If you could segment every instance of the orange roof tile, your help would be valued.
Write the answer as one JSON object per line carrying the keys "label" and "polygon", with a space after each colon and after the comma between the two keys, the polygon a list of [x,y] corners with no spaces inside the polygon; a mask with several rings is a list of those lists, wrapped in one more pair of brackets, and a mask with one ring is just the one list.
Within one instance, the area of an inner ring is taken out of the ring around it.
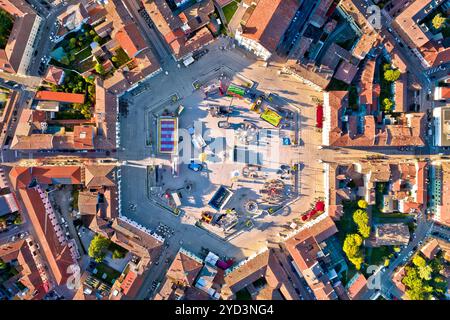
{"label": "orange roof tile", "polygon": [[299,2],[295,0],[260,0],[246,24],[244,29],[243,36],[260,42],[266,49],[272,52],[275,50],[283,35],[295,14],[299,6]]}
{"label": "orange roof tile", "polygon": [[47,259],[47,260],[57,283],[58,284],[65,284],[70,274],[68,274],[68,267],[74,263],[70,250],[67,244],[63,245],[59,242],[58,237],[54,228],[51,223],[51,221],[47,216],[45,207],[40,196],[39,191],[35,188],[30,188],[28,189],[20,189],[20,194],[38,238],[41,245],[41,250]]}
{"label": "orange roof tile", "polygon": [[51,101],[55,101],[65,103],[75,103],[80,104],[84,103],[85,99],[85,95],[83,94],[69,93],[62,92],[42,91],[38,91],[36,94],[35,99],[38,100]]}
{"label": "orange roof tile", "polygon": [[146,48],[147,44],[139,31],[135,23],[130,23],[125,26],[117,32],[115,38],[130,57],[134,57],[138,52]]}

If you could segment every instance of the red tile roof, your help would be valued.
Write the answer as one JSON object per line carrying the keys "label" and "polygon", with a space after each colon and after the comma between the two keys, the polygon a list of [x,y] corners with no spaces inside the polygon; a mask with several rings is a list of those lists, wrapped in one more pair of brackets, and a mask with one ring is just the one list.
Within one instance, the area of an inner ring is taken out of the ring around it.
{"label": "red tile roof", "polygon": [[367,280],[364,276],[363,274],[359,274],[355,280],[353,281],[348,289],[348,296],[353,300],[355,300],[361,297],[367,290]]}
{"label": "red tile roof", "polygon": [[133,57],[140,51],[146,48],[147,44],[142,36],[135,23],[130,23],[125,26],[117,32],[115,38],[119,43],[121,47],[125,50],[129,57]]}
{"label": "red tile roof", "polygon": [[86,126],[75,126],[74,129],[74,147],[77,149],[94,149],[94,142],[95,132],[96,128],[93,126],[84,125]]}
{"label": "red tile roof", "polygon": [[[30,249],[26,241],[24,239],[13,243],[8,243],[0,246],[0,258],[5,262],[10,262],[16,259],[20,267],[18,269],[20,277],[18,281],[27,287],[29,291],[25,294],[24,299],[27,300],[41,300],[47,291],[45,287],[39,271]],[[35,290],[38,291],[34,294],[33,294]]]}
{"label": "red tile roof", "polygon": [[54,66],[50,66],[44,78],[44,80],[50,83],[52,83],[56,85],[60,84],[60,82],[62,79],[64,74],[64,70],[61,69]]}
{"label": "red tile roof", "polygon": [[247,22],[243,31],[243,36],[257,41],[268,50],[272,52],[275,50],[285,32],[299,7],[299,1],[293,0],[260,0]]}
{"label": "red tile roof", "polygon": [[42,91],[38,91],[36,94],[35,98],[36,100],[51,101],[55,101],[65,103],[75,103],[80,104],[84,103],[85,99],[85,95],[83,94],[69,93],[62,92]]}
{"label": "red tile roof", "polygon": [[11,169],[9,174],[12,185],[16,189],[24,188],[29,185],[34,178],[38,183],[47,184],[52,184],[53,179],[66,179],[72,184],[82,184],[81,167],[77,166],[53,166],[31,167],[24,167],[16,166]]}
{"label": "red tile roof", "polygon": [[167,277],[171,279],[175,283],[184,286],[192,286],[196,278],[203,266],[203,264],[179,251],[175,257],[172,263],[167,272]]}
{"label": "red tile roof", "polygon": [[20,189],[19,192],[22,198],[24,204],[27,210],[28,214],[41,245],[41,250],[46,257],[53,274],[58,285],[61,284],[65,284],[70,274],[68,274],[68,267],[74,263],[70,250],[67,244],[63,245],[59,242],[58,237],[54,228],[51,223],[51,221],[47,216],[45,207],[38,190],[35,188],[31,188],[27,189]]}

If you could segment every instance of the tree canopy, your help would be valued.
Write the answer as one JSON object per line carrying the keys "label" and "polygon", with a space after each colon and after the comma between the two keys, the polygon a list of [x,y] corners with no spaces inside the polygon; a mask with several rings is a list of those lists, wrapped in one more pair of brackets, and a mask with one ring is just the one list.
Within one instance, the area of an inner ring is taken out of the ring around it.
{"label": "tree canopy", "polygon": [[358,207],[362,209],[367,209],[368,205],[368,203],[364,200],[362,199],[358,201]]}
{"label": "tree canopy", "polygon": [[385,112],[391,112],[394,105],[394,103],[391,99],[387,98],[384,98],[382,102],[383,108]]}
{"label": "tree canopy", "polygon": [[363,238],[368,238],[370,235],[369,217],[366,211],[362,209],[358,209],[354,212],[353,216],[353,220],[358,227],[358,231]]}
{"label": "tree canopy", "polygon": [[92,240],[89,247],[88,252],[89,256],[99,263],[102,262],[106,255],[107,250],[109,245],[110,245],[110,240],[102,236],[97,234]]}
{"label": "tree canopy", "polygon": [[362,237],[358,234],[350,234],[348,235],[347,235],[344,241],[343,247],[343,251],[346,253],[347,257],[352,264],[354,264],[356,269],[359,270],[364,260],[362,252],[361,247],[363,241]]}
{"label": "tree canopy", "polygon": [[410,299],[415,300],[428,300],[435,296],[435,297],[444,296],[447,290],[447,282],[445,278],[439,274],[441,273],[443,267],[440,256],[430,261],[428,261],[419,254],[413,257],[411,266],[405,267],[405,275],[401,282],[407,287],[406,292]]}
{"label": "tree canopy", "polygon": [[401,73],[398,69],[389,69],[384,72],[384,76],[385,80],[391,82],[395,82],[400,77]]}
{"label": "tree canopy", "polygon": [[102,65],[99,63],[98,62],[95,66],[95,71],[101,75],[105,72],[105,70],[103,66],[104,65]]}
{"label": "tree canopy", "polygon": [[440,13],[438,13],[432,20],[432,24],[434,29],[438,30],[442,28],[445,24],[447,19]]}

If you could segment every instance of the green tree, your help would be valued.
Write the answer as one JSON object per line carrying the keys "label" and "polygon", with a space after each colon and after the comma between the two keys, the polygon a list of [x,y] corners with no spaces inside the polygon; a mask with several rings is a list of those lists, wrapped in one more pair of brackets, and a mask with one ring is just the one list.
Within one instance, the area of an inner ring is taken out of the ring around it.
{"label": "green tree", "polygon": [[385,63],[384,65],[383,63],[383,71],[386,71],[392,69],[390,64],[389,63]]}
{"label": "green tree", "polygon": [[100,43],[101,39],[101,37],[97,35],[97,37],[96,35],[93,39],[94,42]]}
{"label": "green tree", "polygon": [[433,279],[433,287],[435,288],[435,292],[439,295],[445,295],[448,286],[447,282],[444,277],[440,276],[437,276],[437,277]]}
{"label": "green tree", "polygon": [[440,13],[438,13],[432,20],[432,24],[434,29],[438,30],[442,28],[446,24],[446,20],[448,20]]}
{"label": "green tree", "polygon": [[431,280],[432,276],[432,270],[431,266],[427,265],[426,266],[418,268],[418,273],[420,278],[424,280]]}
{"label": "green tree", "polygon": [[68,65],[70,63],[69,58],[65,55],[61,57],[60,62],[61,63],[65,65]]}
{"label": "green tree", "polygon": [[394,104],[393,101],[388,98],[385,98],[382,103],[384,111],[388,113],[391,112]]}
{"label": "green tree", "polygon": [[370,226],[366,224],[360,224],[362,225],[358,225],[358,231],[363,238],[369,238],[371,230]]}
{"label": "green tree", "polygon": [[102,262],[106,255],[106,253],[111,241],[108,239],[102,236],[97,234],[92,240],[89,247],[88,252],[89,256],[99,263]]}
{"label": "green tree", "polygon": [[13,223],[16,225],[18,225],[22,224],[22,217],[19,215],[18,214],[16,218],[15,218]]}
{"label": "green tree", "polygon": [[384,79],[387,81],[391,82],[395,82],[400,77],[401,73],[398,69],[389,69],[384,72]]}
{"label": "green tree", "polygon": [[362,199],[358,201],[358,207],[362,209],[367,209],[368,205],[368,203],[364,200]]}
{"label": "green tree", "polygon": [[343,246],[343,250],[346,254],[349,261],[353,264],[354,264],[356,269],[359,270],[364,260],[361,248],[362,242],[363,240],[361,236],[357,234],[348,234],[345,239]]}
{"label": "green tree", "polygon": [[363,224],[367,224],[369,220],[369,219],[368,215],[366,211],[361,209],[357,209],[353,214],[353,221],[358,225]]}
{"label": "green tree", "polygon": [[120,250],[116,249],[115,249],[112,254],[112,258],[115,259],[123,259],[125,256],[124,252]]}
{"label": "green tree", "polygon": [[0,257],[0,270],[2,270],[6,268],[7,266],[7,265]]}
{"label": "green tree", "polygon": [[94,68],[97,73],[101,75],[105,72],[105,70],[103,66],[104,65],[99,64],[98,62],[95,66],[95,68]]}
{"label": "green tree", "polygon": [[401,281],[407,288],[406,292],[411,300],[429,300],[431,297],[431,293],[433,292],[433,288],[425,281],[421,278],[417,269],[413,267],[405,267],[406,276]]}
{"label": "green tree", "polygon": [[356,234],[348,234],[345,239],[344,242],[343,247],[343,251],[349,256],[355,256],[359,251],[360,247],[362,244],[362,239],[360,235]]}
{"label": "green tree", "polygon": [[415,266],[420,267],[425,267],[426,265],[426,260],[422,257],[419,255],[415,255],[412,260],[412,262]]}
{"label": "green tree", "polygon": [[89,87],[88,85],[88,92],[90,96],[95,97],[95,93],[96,91],[95,86],[90,85]]}
{"label": "green tree", "polygon": [[371,227],[367,224],[369,223],[369,219],[368,215],[366,211],[362,209],[358,209],[354,212],[353,216],[353,220],[358,227],[358,231],[363,238],[368,238],[370,235]]}

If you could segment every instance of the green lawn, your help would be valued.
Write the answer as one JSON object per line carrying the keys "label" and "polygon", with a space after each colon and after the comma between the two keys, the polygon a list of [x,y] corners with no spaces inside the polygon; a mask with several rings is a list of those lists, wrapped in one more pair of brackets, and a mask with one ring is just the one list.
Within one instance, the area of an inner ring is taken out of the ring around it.
{"label": "green lawn", "polygon": [[[117,59],[113,59],[112,62],[114,66],[114,67],[118,68],[125,64],[131,60],[129,56],[127,54],[122,48],[118,48],[115,52],[114,58],[115,57]],[[115,60],[117,61],[114,61]]]}
{"label": "green lawn", "polygon": [[113,242],[111,242],[108,248],[108,250],[113,254],[116,249],[124,258],[128,251],[122,247],[118,245]]}
{"label": "green lawn", "polygon": [[86,59],[87,58],[92,55],[91,49],[88,45],[87,47],[80,51],[75,54],[76,61],[80,62]]}
{"label": "green lawn", "polygon": [[344,209],[344,214],[339,221],[336,222],[336,225],[339,231],[338,235],[339,242],[343,245],[345,238],[347,234],[357,233],[357,227],[353,220],[353,214],[358,208],[357,201],[343,201]]}
{"label": "green lawn", "polygon": [[7,12],[2,9],[0,9],[0,49],[4,49],[6,45],[13,26],[13,17]]}
{"label": "green lawn", "polygon": [[382,247],[370,248],[366,248],[366,262],[370,265],[384,265],[385,259],[389,257],[390,254],[394,252],[393,246],[380,246]]}
{"label": "green lawn", "polygon": [[238,7],[240,0],[238,1],[234,1],[225,6],[222,10],[223,10],[226,20],[227,24],[228,23],[230,22]]}
{"label": "green lawn", "polygon": [[[116,279],[120,276],[121,273],[114,269],[103,263],[99,263],[95,268],[97,269],[97,273],[94,275],[93,273],[93,276],[102,281],[108,283],[112,285]],[[102,277],[104,273],[108,276],[104,279]]]}

